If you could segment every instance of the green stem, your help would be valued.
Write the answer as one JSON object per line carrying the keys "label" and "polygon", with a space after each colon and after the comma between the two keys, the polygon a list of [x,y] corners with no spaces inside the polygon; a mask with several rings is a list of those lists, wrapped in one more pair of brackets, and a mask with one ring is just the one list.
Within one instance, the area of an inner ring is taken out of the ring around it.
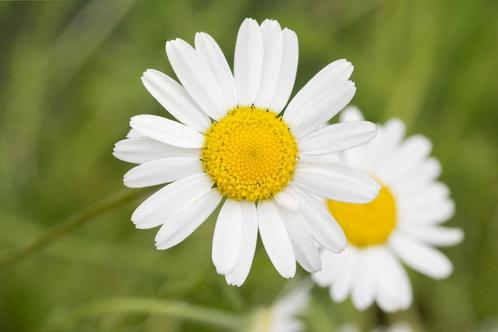
{"label": "green stem", "polygon": [[147,298],[115,298],[98,301],[78,308],[69,314],[69,318],[77,319],[102,314],[155,314],[199,323],[206,324],[227,330],[240,331],[243,321],[239,316],[226,312],[214,309],[197,306],[182,302],[177,302]]}
{"label": "green stem", "polygon": [[52,228],[45,233],[25,245],[7,252],[0,255],[0,270],[25,258],[62,238],[63,237],[78,227],[93,219],[97,216],[106,212],[114,208],[125,204],[136,199],[138,197],[143,194],[143,191],[135,191],[131,192],[127,191],[125,192],[121,192],[112,196],[108,199],[92,208],[81,213],[72,216]]}

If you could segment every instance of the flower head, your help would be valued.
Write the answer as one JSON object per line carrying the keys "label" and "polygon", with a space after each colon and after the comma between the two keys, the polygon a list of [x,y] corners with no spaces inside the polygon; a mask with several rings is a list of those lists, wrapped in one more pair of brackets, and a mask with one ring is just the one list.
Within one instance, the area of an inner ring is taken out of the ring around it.
{"label": "flower head", "polygon": [[[454,203],[449,197],[449,188],[435,179],[441,174],[440,163],[435,159],[430,157],[431,143],[426,137],[419,135],[412,136],[404,140],[404,125],[400,120],[394,119],[379,127],[377,137],[366,145],[342,152],[342,159],[348,164],[368,172],[380,183],[381,189],[378,197],[368,204],[352,204],[330,200],[326,202],[329,212],[342,227],[350,244],[347,250],[340,255],[329,255],[327,251],[322,252],[323,270],[313,275],[313,279],[322,286],[330,286],[331,297],[337,301],[343,301],[350,293],[355,307],[363,310],[375,301],[386,312],[409,308],[412,300],[412,291],[407,275],[400,263],[399,259],[414,269],[436,279],[445,278],[452,272],[452,264],[442,253],[432,247],[453,245],[461,241],[463,237],[462,230],[454,228],[446,228],[439,226],[453,215]],[[363,118],[360,112],[354,108],[348,108],[343,114],[343,122],[357,121]]]}
{"label": "flower head", "polygon": [[[398,321],[398,322],[391,323],[391,324],[387,326],[381,325],[382,326],[377,326],[370,330],[368,331],[375,332],[413,332],[416,330],[410,326],[408,323],[402,321]],[[346,324],[344,325],[343,325],[338,328],[338,332],[361,332],[361,328],[360,330],[356,325],[352,324]]]}
{"label": "flower head", "polygon": [[310,295],[311,285],[308,279],[307,281],[302,281],[296,285],[289,291],[285,293],[270,306],[266,308],[262,308],[257,311],[255,316],[253,317],[252,326],[248,331],[255,332],[298,332],[305,331],[304,324],[299,318],[300,315],[304,314],[308,306]]}
{"label": "flower head", "polygon": [[222,202],[222,207],[217,218],[212,247],[212,259],[218,273],[225,275],[228,283],[239,286],[246,280],[253,259],[258,231],[272,263],[282,276],[289,278],[294,275],[297,261],[308,271],[320,271],[321,264],[316,242],[328,250],[339,253],[347,244],[342,230],[319,201],[319,197],[362,204],[370,201],[378,194],[379,184],[364,173],[328,159],[332,154],[366,142],[375,136],[375,125],[366,121],[327,125],[327,121],[349,103],[356,90],[349,78],[354,68],[347,60],[334,61],[316,74],[287,105],[294,84],[298,60],[298,41],[295,33],[273,20],[265,20],[260,26],[254,19],[245,19],[240,28],[236,42],[233,74],[218,44],[207,33],[196,33],[194,48],[180,38],[166,43],[167,56],[181,84],[159,71],[147,70],[141,78],[147,90],[177,121],[153,115],[136,115],[129,121],[132,128],[127,138],[115,144],[114,154],[118,159],[138,164],[125,175],[124,182],[128,187],[144,187],[167,184],[143,202],[133,213],[132,220],[137,228],[161,227],[155,239],[157,249],[167,249],[181,242],[203,223]]}

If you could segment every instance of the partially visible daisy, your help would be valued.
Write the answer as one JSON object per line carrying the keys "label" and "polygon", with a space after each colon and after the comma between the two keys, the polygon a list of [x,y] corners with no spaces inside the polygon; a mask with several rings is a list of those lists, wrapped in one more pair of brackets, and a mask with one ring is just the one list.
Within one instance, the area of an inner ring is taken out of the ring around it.
{"label": "partially visible daisy", "polygon": [[339,60],[331,63],[315,75],[296,95],[284,110],[292,90],[298,64],[298,41],[295,33],[273,20],[265,20],[260,26],[254,19],[245,19],[239,29],[235,49],[233,74],[218,44],[206,33],[196,33],[195,48],[180,39],[166,42],[166,54],[181,84],[157,70],[147,70],[142,78],[145,87],[159,103],[180,122],[153,115],[138,115],[131,118],[128,138],[115,144],[114,155],[119,159],[139,165],[130,170],[123,178],[127,187],[144,187],[167,184],[142,203],[133,213],[132,220],[136,227],[143,229],[161,226],[155,240],[157,249],[167,249],[180,243],[202,224],[223,201],[214,232],[212,251],[212,259],[218,273],[225,275],[229,284],[240,285],[245,281],[251,266],[256,245],[258,230],[267,253],[274,266],[284,278],[294,277],[297,261],[307,270],[313,272],[321,269],[320,256],[314,241],[332,252],[341,252],[347,244],[343,232],[316,197],[324,197],[344,202],[367,203],[377,196],[380,187],[377,182],[364,173],[342,164],[323,161],[323,157],[366,142],[376,135],[375,125],[366,121],[327,125],[327,121],[347,105],[357,89],[349,78],[354,68],[347,60]]}
{"label": "partially visible daisy", "polygon": [[[373,332],[411,332],[415,331],[410,325],[405,322],[397,322],[387,326],[378,326],[371,330]],[[361,332],[361,331],[356,325],[350,324],[346,324],[340,327],[339,327],[337,332]]]}
{"label": "partially visible daisy", "polygon": [[298,332],[305,331],[304,325],[299,316],[303,315],[307,309],[310,296],[311,283],[307,280],[299,282],[293,289],[276,300],[274,304],[267,308],[263,308],[258,310],[252,321],[252,325],[249,331],[252,332]]}
{"label": "partially visible daisy", "polygon": [[413,332],[415,331],[408,323],[404,322],[396,322],[396,323],[386,326],[381,326],[374,328],[372,332]]}
{"label": "partially visible daisy", "polygon": [[[340,255],[330,255],[326,250],[322,254],[323,270],[313,275],[313,279],[321,286],[330,286],[330,296],[338,302],[343,301],[350,293],[356,309],[365,309],[375,301],[383,310],[388,312],[408,308],[412,300],[412,292],[408,277],[399,260],[416,270],[433,278],[440,279],[449,276],[452,271],[452,263],[440,252],[432,246],[449,246],[459,243],[463,237],[462,230],[455,228],[447,228],[439,226],[453,215],[454,207],[448,187],[435,179],[441,174],[441,166],[437,160],[430,157],[431,143],[425,136],[417,135],[404,139],[404,125],[399,119],[389,120],[384,126],[378,125],[378,136],[367,144],[341,153],[342,158],[348,165],[362,169],[377,179],[381,187],[378,197],[369,204],[350,204],[328,199],[326,204],[331,214],[344,230],[350,246]],[[343,123],[362,120],[363,116],[356,108],[349,108],[341,114]]]}

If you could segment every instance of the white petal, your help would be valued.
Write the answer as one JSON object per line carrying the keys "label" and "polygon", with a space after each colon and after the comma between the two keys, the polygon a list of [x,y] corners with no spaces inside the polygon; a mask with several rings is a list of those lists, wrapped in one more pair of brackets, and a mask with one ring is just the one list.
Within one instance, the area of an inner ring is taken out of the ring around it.
{"label": "white petal", "polygon": [[147,136],[143,134],[136,130],[132,128],[131,128],[126,136],[128,138],[132,138],[145,137]]}
{"label": "white petal", "polygon": [[264,327],[259,328],[257,327],[255,331],[260,331],[283,332],[301,332],[305,330],[305,327],[302,321],[298,320],[297,318],[289,317],[274,317],[270,323],[269,327],[263,324]]}
{"label": "white petal", "polygon": [[456,228],[442,227],[434,225],[401,224],[400,227],[403,233],[408,235],[427,244],[438,246],[451,246],[459,243],[463,240],[464,234],[460,228]]}
{"label": "white petal", "polygon": [[401,210],[408,209],[417,210],[419,211],[428,208],[435,207],[443,202],[449,198],[449,188],[444,184],[440,182],[433,182],[420,189],[415,193],[409,196],[403,196],[398,199],[399,209]]}
{"label": "white petal", "polygon": [[240,245],[239,255],[234,269],[230,273],[226,275],[226,280],[229,285],[241,286],[246,279],[250,270],[252,263],[256,247],[257,239],[258,225],[257,212],[255,204],[251,202],[244,201],[240,203],[242,222],[242,238]]}
{"label": "white petal", "polygon": [[396,300],[388,296],[384,293],[380,291],[378,291],[377,299],[377,303],[379,307],[383,312],[392,313],[400,310],[401,309],[399,303],[396,302]]}
{"label": "white petal", "polygon": [[274,95],[270,107],[270,109],[279,114],[284,108],[287,103],[292,91],[294,85],[298,64],[298,40],[294,31],[284,28],[282,31],[283,40],[282,57],[279,76]]}
{"label": "white petal", "polygon": [[289,184],[286,188],[275,195],[275,201],[281,206],[287,208],[291,210],[297,210],[299,207],[299,194],[294,186],[290,185]]}
{"label": "white petal", "polygon": [[200,107],[203,111],[213,119],[218,120],[225,115],[227,110],[223,98],[216,82],[209,71],[200,60],[195,50],[187,43],[180,39],[166,42],[166,52],[169,60],[178,78],[190,96]]}
{"label": "white petal", "polygon": [[312,274],[312,278],[319,286],[324,287],[332,285],[342,271],[342,265],[347,258],[344,252],[339,254],[333,253],[327,250],[322,250],[321,254],[322,266],[322,270]]}
{"label": "white petal", "polygon": [[331,63],[318,72],[296,95],[289,104],[284,114],[284,118],[288,124],[289,123],[293,122],[296,118],[309,111],[308,105],[309,105],[318,97],[324,93],[331,93],[332,88],[347,81],[351,75],[353,70],[352,64],[344,59],[340,59]]}
{"label": "white petal", "polygon": [[173,212],[161,227],[155,239],[156,244],[156,248],[161,250],[170,248],[181,242],[202,224],[211,214],[216,208],[221,201],[222,197],[217,190],[213,188],[208,192],[202,196],[195,199]]}
{"label": "white petal", "polygon": [[266,19],[261,25],[260,29],[263,42],[263,63],[260,83],[257,96],[254,102],[255,106],[265,109],[269,108],[276,90],[279,77],[282,58],[283,44],[283,38],[281,28],[278,21]]}
{"label": "white petal", "polygon": [[358,254],[355,249],[349,248],[341,255],[347,255],[342,266],[342,270],[337,277],[336,281],[332,285],[330,289],[330,295],[336,302],[340,302],[344,301],[352,289],[354,273],[355,273],[358,259]]}
{"label": "white petal", "polygon": [[238,32],[234,58],[234,77],[237,89],[239,106],[249,106],[253,104],[257,95],[259,89],[261,78],[263,62],[263,41],[258,23],[253,19],[246,18],[243,22],[240,27]]}
{"label": "white petal", "polygon": [[178,120],[188,126],[198,131],[203,132],[210,126],[210,120],[206,115],[195,103],[190,97],[182,86],[174,80],[163,73],[149,68],[142,76],[142,82],[151,95],[170,113]]}
{"label": "white petal", "polygon": [[404,262],[415,270],[436,279],[440,279],[448,277],[451,273],[453,268],[452,264],[446,256],[445,256],[439,251],[427,245],[418,242],[408,237],[396,233],[391,235],[389,242],[397,254]]}
{"label": "white petal", "polygon": [[384,159],[382,163],[379,166],[376,173],[386,184],[394,183],[396,180],[404,178],[413,171],[417,169],[428,156],[432,148],[431,142],[425,137],[421,135],[414,135],[405,140],[397,151],[396,151],[389,157]]}
{"label": "white petal", "polygon": [[368,154],[369,164],[369,169],[376,172],[384,164],[386,159],[391,157],[399,147],[404,136],[405,131],[405,127],[402,121],[398,119],[391,119],[383,125],[377,125],[377,135],[375,139],[370,142],[368,148],[369,152]]}
{"label": "white petal", "polygon": [[362,113],[357,106],[348,106],[341,112],[340,117],[340,122],[350,122],[363,121],[364,117]]}
{"label": "white petal", "polygon": [[128,171],[124,176],[124,185],[131,188],[141,188],[172,182],[184,177],[202,172],[202,166],[199,157],[166,157],[168,158],[159,159],[147,162],[137,166]]}
{"label": "white petal", "polygon": [[398,214],[399,218],[402,223],[425,224],[436,224],[444,222],[453,216],[455,208],[454,202],[450,199],[445,199],[436,202],[431,206],[425,206],[424,209],[400,209]]}
{"label": "white petal", "polygon": [[296,285],[287,293],[278,299],[276,303],[272,306],[275,314],[282,316],[295,316],[302,315],[307,308],[309,302],[310,296],[310,292],[312,284],[309,280],[305,279],[305,280],[300,282]]}
{"label": "white petal", "polygon": [[200,149],[185,149],[163,143],[147,137],[133,137],[131,138],[125,139],[118,142],[114,145],[113,155],[117,158],[126,162],[139,164],[148,162],[154,160],[169,157],[200,157]]}
{"label": "white petal", "polygon": [[142,229],[155,227],[160,225],[165,221],[167,217],[180,207],[195,198],[209,192],[213,184],[209,177],[204,173],[200,173],[179,180],[164,187],[156,192],[139,205],[133,214],[131,218],[136,227]]}
{"label": "white petal", "polygon": [[373,123],[366,121],[358,121],[356,122],[351,122],[334,124],[326,126],[300,139],[299,144],[299,148],[302,154],[319,155],[334,153],[339,152],[366,143],[375,137],[376,133],[376,127]]}
{"label": "white petal", "polygon": [[406,196],[411,197],[412,194],[417,192],[420,188],[426,185],[440,176],[441,172],[441,166],[438,160],[434,158],[429,158],[424,161],[417,169],[410,173],[410,176],[398,180],[393,183],[392,188],[398,196]]}
{"label": "white petal", "polygon": [[330,162],[326,164],[324,163],[313,165],[309,163],[302,161],[297,168],[294,180],[300,187],[320,196],[339,201],[364,204],[370,202],[377,196],[380,189],[380,185],[364,172],[352,168],[339,163]]}
{"label": "white petal", "polygon": [[319,202],[309,195],[301,190],[300,193],[300,212],[304,218],[308,226],[313,237],[320,245],[329,250],[336,253],[343,251],[347,244],[347,240],[343,231],[326,208],[324,204]]}
{"label": "white petal", "polygon": [[341,153],[335,154],[341,157],[338,161],[346,164],[351,167],[363,170],[369,172],[371,172],[372,167],[371,166],[372,159],[370,151],[370,145],[375,139],[365,144],[358,146],[354,148],[342,151]]}
{"label": "white petal", "polygon": [[352,287],[351,295],[352,301],[355,307],[359,310],[363,310],[370,306],[373,302],[374,298],[374,279],[372,274],[375,272],[375,265],[369,260],[368,249],[358,254],[358,258],[357,267],[354,278],[354,283]]}
{"label": "white petal", "polygon": [[412,299],[412,293],[410,283],[407,274],[395,257],[387,250],[381,247],[375,247],[370,253],[369,259],[372,264],[372,271],[375,279],[376,297],[379,305],[383,311],[390,312],[402,309],[406,309],[410,306]]}
{"label": "white petal", "polygon": [[167,144],[184,148],[201,148],[204,144],[204,136],[198,132],[180,123],[161,117],[153,115],[139,115],[131,117],[130,126],[145,135],[151,138]]}
{"label": "white petal", "polygon": [[309,109],[296,118],[293,122],[289,124],[296,136],[303,137],[324,125],[348,104],[353,97],[356,91],[356,87],[352,81],[347,81],[345,82],[333,87],[316,98],[308,105]]}
{"label": "white petal", "polygon": [[227,110],[237,106],[237,95],[235,83],[232,73],[225,57],[221,49],[214,39],[206,33],[202,32],[200,33],[196,33],[195,40],[195,44],[196,50],[202,62],[209,70],[219,88],[225,103]]}
{"label": "white petal", "polygon": [[290,278],[294,276],[296,268],[295,263],[295,257],[291,243],[282,220],[274,204],[270,201],[262,201],[257,205],[258,217],[258,225],[262,241],[266,251],[270,259],[277,270],[284,278]]}
{"label": "white petal", "polygon": [[227,274],[235,267],[239,253],[242,237],[242,222],[241,207],[239,202],[229,199],[227,199],[222,208],[218,217],[213,237],[212,250],[212,259],[218,274]]}
{"label": "white petal", "polygon": [[300,265],[307,271],[312,273],[321,270],[321,265],[320,256],[317,248],[306,226],[306,222],[300,214],[299,212],[289,210],[285,208],[281,207],[279,211],[293,247],[295,256]]}
{"label": "white petal", "polygon": [[384,132],[385,140],[386,141],[380,142],[386,145],[385,150],[386,148],[386,153],[391,151],[400,144],[405,134],[406,129],[404,123],[399,119],[395,118],[390,120],[385,123],[382,130]]}
{"label": "white petal", "polygon": [[[309,167],[307,166],[313,167],[317,165],[328,165],[328,163],[337,163],[344,164],[344,158],[338,153],[333,153],[335,154],[317,155],[304,155],[300,156],[300,163],[304,166]],[[355,150],[358,149],[357,147]]]}

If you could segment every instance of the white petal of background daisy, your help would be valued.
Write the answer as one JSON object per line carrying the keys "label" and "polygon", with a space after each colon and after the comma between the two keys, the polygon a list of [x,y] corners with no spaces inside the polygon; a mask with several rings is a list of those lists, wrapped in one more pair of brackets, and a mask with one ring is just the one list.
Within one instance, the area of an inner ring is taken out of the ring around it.
{"label": "white petal of background daisy", "polygon": [[[378,125],[378,136],[367,144],[341,153],[341,157],[348,165],[361,169],[375,177],[382,187],[377,198],[369,204],[351,204],[328,199],[326,204],[330,213],[342,227],[350,245],[341,255],[332,255],[327,251],[322,252],[322,270],[314,274],[313,278],[318,285],[330,287],[330,295],[336,301],[341,302],[350,295],[356,308],[360,310],[367,308],[375,301],[385,311],[389,312],[408,308],[412,301],[412,292],[408,277],[400,262],[401,261],[416,270],[433,278],[439,279],[449,276],[452,271],[452,264],[444,255],[432,246],[447,246],[459,243],[463,237],[463,232],[459,229],[439,226],[452,216],[454,208],[447,186],[436,180],[441,171],[439,162],[429,156],[431,149],[431,143],[425,136],[417,135],[404,139],[404,125],[399,119],[392,119],[382,126]],[[363,119],[360,110],[350,107],[341,114],[342,124],[354,123]]]}
{"label": "white petal of background daisy", "polygon": [[271,307],[259,309],[253,319],[249,331],[254,332],[298,332],[305,331],[305,327],[299,316],[303,315],[307,309],[309,303],[311,286],[310,280],[305,280],[294,286],[289,292],[285,293],[273,303]]}
{"label": "white petal of background daisy", "polygon": [[348,104],[357,89],[349,79],[354,67],[346,60],[335,61],[316,74],[295,96],[284,111],[292,91],[298,64],[298,41],[295,33],[287,28],[282,29],[277,21],[265,20],[260,26],[254,19],[245,19],[240,27],[236,42],[233,74],[218,44],[207,33],[196,33],[194,47],[179,38],[166,43],[167,56],[180,83],[159,71],[148,69],[142,77],[143,84],[151,94],[177,121],[154,115],[138,115],[131,118],[131,130],[127,138],[115,144],[114,155],[119,159],[138,165],[124,175],[124,184],[133,188],[166,185],[140,204],[131,218],[137,228],[161,227],[155,239],[157,249],[167,249],[181,242],[200,226],[221,203],[213,238],[212,259],[218,273],[225,275],[229,284],[240,285],[245,281],[251,266],[259,233],[270,260],[284,278],[294,277],[297,260],[307,271],[320,271],[321,265],[316,243],[333,252],[341,252],[347,244],[344,233],[316,197],[355,203],[367,203],[377,196],[380,186],[370,177],[339,162],[330,162],[327,156],[369,141],[376,135],[375,125],[365,121],[354,123],[327,125],[328,121]]}
{"label": "white petal of background daisy", "polygon": [[[396,322],[391,324],[387,326],[378,326],[372,329],[371,332],[411,332],[415,331],[408,323],[400,321],[401,322]],[[352,324],[347,324],[340,326],[337,330],[337,332],[361,332],[361,331],[356,325]]]}

